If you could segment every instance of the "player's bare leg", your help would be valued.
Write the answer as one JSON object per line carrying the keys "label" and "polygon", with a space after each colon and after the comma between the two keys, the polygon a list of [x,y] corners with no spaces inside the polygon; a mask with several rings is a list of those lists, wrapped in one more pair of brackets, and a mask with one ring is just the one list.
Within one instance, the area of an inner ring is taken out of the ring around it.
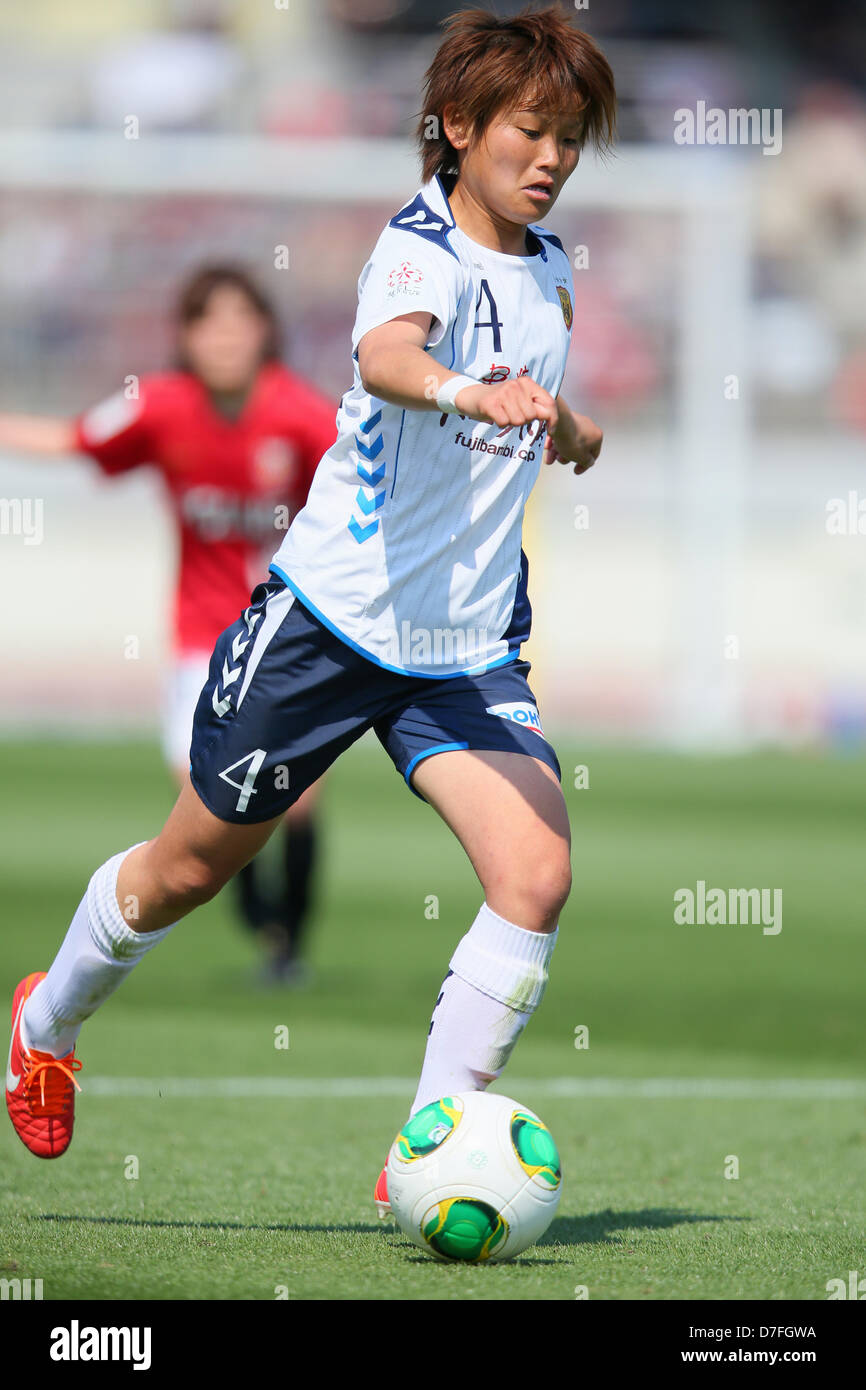
{"label": "player's bare leg", "polygon": [[456,835],[474,867],[491,910],[528,931],[553,932],[571,886],[570,850],[571,842],[567,811],[559,782],[551,768],[540,760],[520,754],[500,751],[489,752],[456,750],[437,754],[421,761],[414,771],[412,782]]}
{"label": "player's bare leg", "polygon": [[73,1052],[81,1024],[115,991],[145,953],[161,940],[178,920],[212,897],[262,846],[283,817],[256,825],[241,826],[221,821],[204,806],[187,780],[162,832],[155,839],[114,856],[95,872],[48,974],[32,971],[18,986],[13,1000],[12,1037],[7,1065],[6,1104],[16,1132],[33,1154],[53,1158],[64,1152],[72,1138],[76,1073],[81,1067]]}
{"label": "player's bare leg", "polygon": [[[265,983],[299,984],[307,977],[300,952],[310,909],[311,888],[318,849],[317,808],[321,783],[313,783],[284,815],[282,828],[264,857],[254,855],[239,871],[234,880],[239,913],[244,925],[260,940],[267,958],[263,973]],[[188,780],[188,759],[182,763],[175,761],[170,766],[177,786],[181,790]]]}
{"label": "player's bare leg", "polygon": [[176,803],[160,835],[129,851],[121,864],[117,877],[117,900],[132,929],[143,934],[168,927],[211,898],[261,849],[281,822],[282,816],[258,824],[244,825],[221,821],[204,806],[187,777]]}

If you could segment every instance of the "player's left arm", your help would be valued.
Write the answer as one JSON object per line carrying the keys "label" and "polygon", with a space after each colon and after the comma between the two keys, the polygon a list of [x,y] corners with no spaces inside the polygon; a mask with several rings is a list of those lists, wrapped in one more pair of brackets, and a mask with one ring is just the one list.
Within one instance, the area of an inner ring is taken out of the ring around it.
{"label": "player's left arm", "polygon": [[569,407],[561,395],[556,400],[558,415],[556,427],[545,438],[543,461],[549,465],[555,462],[574,463],[574,472],[579,475],[588,470],[597,460],[601,449],[603,434],[600,428],[588,417],[580,414]]}

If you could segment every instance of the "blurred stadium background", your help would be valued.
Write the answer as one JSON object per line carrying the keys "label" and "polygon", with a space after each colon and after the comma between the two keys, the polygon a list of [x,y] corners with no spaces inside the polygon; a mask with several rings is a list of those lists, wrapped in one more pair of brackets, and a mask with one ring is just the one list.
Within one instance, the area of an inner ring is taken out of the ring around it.
{"label": "blurred stadium background", "polygon": [[[828,532],[828,505],[861,487],[866,403],[866,66],[859,6],[827,1],[816,33],[801,5],[617,0],[577,14],[607,52],[619,81],[621,145],[608,168],[586,159],[548,221],[577,257],[574,342],[564,390],[607,434],[601,465],[579,482],[567,470],[540,478],[527,536],[536,624],[530,651],[546,722],[553,735],[711,749],[861,743],[866,729],[864,537]],[[160,368],[170,355],[168,315],[179,276],[203,259],[241,259],[276,298],[287,326],[288,360],[337,398],[350,382],[349,342],[357,277],[383,223],[419,185],[410,138],[438,21],[456,7],[428,0],[276,0],[254,4],[191,0],[12,4],[0,3],[0,79],[4,92],[0,151],[0,409],[73,414],[118,389],[126,376]],[[1,534],[3,727],[149,733],[156,727],[173,559],[170,527],[155,478],[139,475],[108,485],[90,464],[0,458],[0,497],[44,499],[43,543]],[[674,110],[704,100],[709,106],[783,109],[783,152],[764,156],[759,147],[683,147],[673,143]],[[288,269],[274,267],[278,246],[288,247]]]}

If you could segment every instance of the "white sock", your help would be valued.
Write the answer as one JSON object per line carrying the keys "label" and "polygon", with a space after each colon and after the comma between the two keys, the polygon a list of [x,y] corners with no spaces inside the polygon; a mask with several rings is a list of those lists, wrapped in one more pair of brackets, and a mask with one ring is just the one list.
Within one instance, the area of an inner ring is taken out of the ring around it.
{"label": "white sock", "polygon": [[499,917],[484,902],[469,932],[461,939],[455,951],[433,1013],[419,1086],[410,1114],[445,1095],[463,1091],[484,1089],[501,1073],[517,1041],[543,995],[548,976],[548,964],[559,930],[548,933],[531,932]]}
{"label": "white sock", "polygon": [[116,888],[119,869],[128,852],[129,848],[103,864],[94,874],[58,952],[44,979],[35,988],[23,1007],[21,1024],[22,1040],[25,1046],[59,1057],[67,1055],[73,1048],[82,1024],[124,980],[141,957],[171,930],[172,926],[146,933],[133,932],[124,919],[117,901]]}

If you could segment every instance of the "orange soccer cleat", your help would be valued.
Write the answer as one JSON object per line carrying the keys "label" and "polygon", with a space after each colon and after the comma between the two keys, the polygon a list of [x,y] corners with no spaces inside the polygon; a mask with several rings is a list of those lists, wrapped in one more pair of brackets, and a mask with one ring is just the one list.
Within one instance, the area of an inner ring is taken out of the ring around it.
{"label": "orange soccer cleat", "polygon": [[374,1201],[379,1219],[384,1220],[391,1216],[391,1209],[387,1188],[387,1168],[384,1166],[377,1180],[374,1190]]}
{"label": "orange soccer cleat", "polygon": [[12,1034],[6,1070],[6,1104],[13,1126],[26,1147],[38,1157],[54,1158],[65,1152],[71,1140],[74,1122],[74,1091],[80,1089],[74,1075],[82,1066],[72,1052],[59,1059],[48,1053],[25,1049],[22,1043],[20,1028],[23,1004],[47,972],[34,972],[24,978],[15,991],[12,1008]]}

